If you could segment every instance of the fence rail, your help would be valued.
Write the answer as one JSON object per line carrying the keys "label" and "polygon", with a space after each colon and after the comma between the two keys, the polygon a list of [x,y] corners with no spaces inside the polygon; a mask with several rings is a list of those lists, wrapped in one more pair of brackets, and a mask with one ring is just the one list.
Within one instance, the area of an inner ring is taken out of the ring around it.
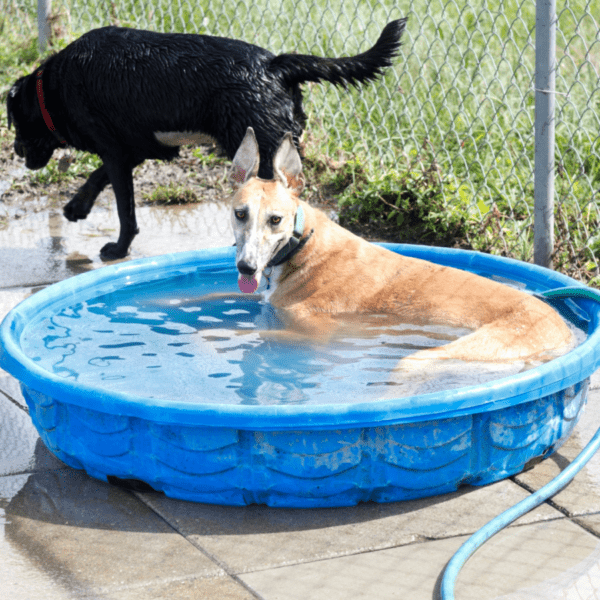
{"label": "fence rail", "polygon": [[[579,277],[600,281],[598,262],[600,255],[600,15],[595,0],[565,0],[556,14],[555,94],[543,94],[536,79],[536,6],[528,0],[431,0],[427,3],[404,0],[226,0],[217,4],[206,0],[156,0],[152,2],[85,0],[52,0],[52,27],[60,34],[75,37],[93,27],[116,24],[166,31],[186,31],[239,38],[273,50],[330,55],[354,54],[371,46],[388,20],[409,16],[400,59],[379,83],[362,89],[346,91],[327,85],[306,86],[305,97],[310,135],[333,160],[353,158],[375,169],[396,170],[411,168],[417,158],[437,170],[447,210],[465,210],[481,223],[480,237],[503,251],[526,261],[534,258],[534,136],[536,94],[555,104],[553,172],[554,227],[558,241],[547,248],[559,269],[577,260]],[[0,0],[0,22],[4,19],[4,30],[36,34],[36,0]]]}

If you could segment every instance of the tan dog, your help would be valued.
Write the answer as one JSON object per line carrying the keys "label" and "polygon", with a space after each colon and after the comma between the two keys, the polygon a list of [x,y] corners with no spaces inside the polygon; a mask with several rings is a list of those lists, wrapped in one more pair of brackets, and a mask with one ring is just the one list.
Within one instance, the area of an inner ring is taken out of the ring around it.
{"label": "tan dog", "polygon": [[334,223],[322,212],[298,199],[304,185],[301,162],[290,135],[285,137],[273,159],[274,180],[263,180],[256,177],[260,157],[253,131],[250,127],[234,158],[231,179],[237,189],[232,201],[234,230],[237,246],[236,264],[240,273],[239,284],[243,292],[254,292],[266,276],[268,280],[264,296],[295,328],[312,337],[328,337],[336,330],[340,317],[347,313],[390,314],[399,316],[406,323],[447,325],[472,329],[471,333],[442,347],[420,351],[400,361],[393,380],[400,382],[408,373],[414,376],[445,365],[450,372],[456,367],[452,361],[473,361],[492,365],[494,371],[519,370],[562,354],[573,345],[573,335],[556,311],[541,301],[523,292],[468,272],[400,255],[367,242]]}

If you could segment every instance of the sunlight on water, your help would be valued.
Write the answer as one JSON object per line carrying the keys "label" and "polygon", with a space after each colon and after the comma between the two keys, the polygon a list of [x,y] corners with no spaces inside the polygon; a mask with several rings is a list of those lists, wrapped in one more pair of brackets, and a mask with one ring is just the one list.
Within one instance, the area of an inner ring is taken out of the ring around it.
{"label": "sunlight on water", "polygon": [[258,297],[219,291],[219,282],[201,288],[188,276],[166,283],[135,285],[62,309],[53,316],[29,325],[22,335],[22,350],[44,369],[66,379],[108,391],[118,391],[141,396],[191,402],[240,404],[355,403],[379,398],[390,371],[403,356],[421,349],[447,343],[467,331],[439,327],[406,325],[382,315],[373,315],[361,322],[346,323],[345,335],[327,344],[319,344],[295,337],[288,341],[273,339],[273,333],[283,328],[279,315]]}
{"label": "sunlight on water", "polygon": [[[442,345],[470,332],[466,329],[406,324],[386,315],[355,316],[342,320],[343,334],[326,343],[317,343],[295,335],[283,342],[278,335],[283,326],[280,315],[257,295],[252,296],[227,292],[232,287],[224,280],[206,282],[207,273],[129,286],[115,292],[95,297],[61,310],[51,317],[29,324],[21,339],[24,352],[44,369],[63,378],[109,392],[116,391],[145,397],[197,403],[254,404],[350,404],[414,392],[391,385],[389,374],[401,358],[418,350]],[[469,379],[443,384],[441,389],[469,384]],[[436,390],[435,382],[429,382],[427,392]]]}

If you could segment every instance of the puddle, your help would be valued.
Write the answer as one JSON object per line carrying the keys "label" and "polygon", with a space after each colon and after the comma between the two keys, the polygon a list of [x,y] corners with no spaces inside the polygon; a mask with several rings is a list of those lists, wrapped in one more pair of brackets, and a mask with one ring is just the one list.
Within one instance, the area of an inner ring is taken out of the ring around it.
{"label": "puddle", "polygon": [[28,598],[51,598],[55,600],[67,600],[73,597],[56,584],[54,578],[39,570],[32,567],[33,558],[19,548],[20,544],[11,543],[7,536],[7,530],[11,525],[11,519],[5,508],[26,484],[31,475],[20,475],[12,477],[0,477],[0,556],[2,556],[2,565],[0,565],[0,577],[2,592],[7,594],[6,597],[12,600],[24,600]]}
{"label": "puddle", "polygon": [[[12,600],[27,600],[31,598],[51,598],[55,600],[68,600],[77,597],[70,593],[59,583],[62,577],[60,571],[49,564],[44,553],[30,548],[27,540],[15,535],[15,507],[19,505],[21,497],[27,494],[37,475],[27,472],[6,476],[7,472],[30,469],[38,460],[43,463],[50,459],[55,467],[61,464],[52,458],[29,422],[30,434],[27,427],[19,428],[18,437],[14,426],[22,420],[14,415],[20,413],[28,422],[29,418],[25,412],[8,404],[0,393],[0,475],[0,555],[2,559],[0,566],[0,589],[3,596]],[[42,501],[28,516],[28,520],[35,519],[39,513],[43,514],[48,511],[47,495],[36,493]],[[7,443],[7,434],[12,434],[11,443]],[[7,415],[7,409],[11,414]]]}
{"label": "puddle", "polygon": [[86,538],[98,548],[102,548],[108,531],[110,536],[126,536],[133,532],[151,530],[146,523],[142,527],[140,521],[147,512],[145,507],[112,486],[93,481],[84,473],[62,470],[0,478],[0,553],[3,563],[0,567],[0,591],[12,600],[28,600],[32,598],[50,598],[54,600],[72,600],[78,598],[95,598],[100,596],[89,585],[89,578],[95,578],[98,570],[105,573],[96,579],[102,585],[121,575],[123,564],[117,570],[109,557],[119,552],[113,549],[104,563],[105,552],[82,553],[81,530],[86,529]]}
{"label": "puddle", "polygon": [[9,400],[7,396],[0,391],[0,482],[3,476],[31,471],[35,464],[35,448],[40,436],[32,425],[29,415],[20,407]]}
{"label": "puddle", "polygon": [[10,170],[8,174],[8,178],[0,180],[0,200],[2,200],[2,197],[7,190],[11,187],[14,182],[23,178],[24,178],[28,171],[25,167],[17,167],[17,168]]}
{"label": "puddle", "polygon": [[[9,206],[9,224],[0,230],[0,288],[27,287],[46,285],[107,264],[100,259],[100,250],[108,241],[115,241],[118,236],[119,224],[115,203],[111,192],[103,194],[86,220],[73,223],[66,220],[62,214],[62,207],[47,206],[58,203],[41,197],[23,206]],[[159,255],[167,253],[231,245],[234,240],[230,224],[229,205],[225,203],[204,203],[169,207],[141,205],[135,208],[140,232],[133,242],[128,259]]]}

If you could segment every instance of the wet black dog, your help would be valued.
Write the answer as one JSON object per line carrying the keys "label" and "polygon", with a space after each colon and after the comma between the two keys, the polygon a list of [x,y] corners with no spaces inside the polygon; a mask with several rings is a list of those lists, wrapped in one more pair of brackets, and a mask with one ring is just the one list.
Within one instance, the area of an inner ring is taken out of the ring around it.
{"label": "wet black dog", "polygon": [[86,218],[98,195],[107,184],[111,183],[116,197],[120,226],[119,241],[103,246],[101,256],[107,260],[126,256],[131,242],[138,231],[135,216],[132,170],[147,158],[170,160],[177,156],[180,145],[198,142],[208,136],[216,141],[232,159],[249,126],[254,127],[260,150],[260,177],[271,178],[272,158],[285,133],[291,131],[297,144],[305,123],[300,86],[302,82],[324,80],[344,86],[348,83],[356,85],[377,78],[397,54],[406,18],[388,23],[373,48],[354,57],[330,58],[290,54],[275,55],[259,47],[232,39],[184,34],[167,34],[123,28],[107,27],[90,31],[49,59],[33,73],[18,80],[10,90],[7,100],[8,124],[14,123],[16,129],[15,150],[30,169],[39,169],[47,164],[56,148],[70,146],[99,155],[103,162],[65,207],[64,214],[71,221]]}

